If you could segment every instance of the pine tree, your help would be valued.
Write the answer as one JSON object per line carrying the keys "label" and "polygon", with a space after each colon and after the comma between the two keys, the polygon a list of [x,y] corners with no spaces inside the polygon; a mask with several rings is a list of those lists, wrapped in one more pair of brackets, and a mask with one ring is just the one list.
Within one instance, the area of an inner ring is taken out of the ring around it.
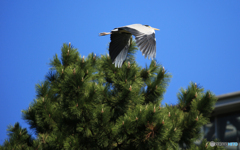
{"label": "pine tree", "polygon": [[160,64],[153,60],[150,65],[143,68],[136,63],[134,55],[137,49],[134,40],[131,45],[127,59],[121,68],[116,68],[112,62],[109,55],[105,55],[97,56],[92,53],[87,57],[81,56],[75,48],[69,44],[63,44],[61,58],[55,55],[50,63],[51,67],[49,72],[46,76],[46,80],[36,85],[37,96],[35,100],[30,104],[29,108],[22,111],[23,117],[29,124],[31,129],[35,131],[37,138],[35,139],[28,133],[26,129],[22,129],[18,123],[8,128],[8,133],[9,137],[0,148],[5,149],[75,149],[87,150],[92,149],[141,149],[177,149],[186,145],[188,149],[220,149],[220,147],[210,147],[205,139],[199,148],[192,143],[200,136],[200,127],[209,121],[209,116],[217,99],[214,94],[209,91],[204,92],[203,88],[191,82],[187,89],[182,88],[178,94],[179,104],[174,106],[168,105],[161,106],[163,96],[170,81],[171,75]]}

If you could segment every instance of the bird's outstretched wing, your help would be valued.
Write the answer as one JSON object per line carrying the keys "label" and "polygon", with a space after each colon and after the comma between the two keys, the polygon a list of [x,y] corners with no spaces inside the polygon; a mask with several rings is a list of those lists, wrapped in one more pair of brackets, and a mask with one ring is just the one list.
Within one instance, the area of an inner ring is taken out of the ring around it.
{"label": "bird's outstretched wing", "polygon": [[156,57],[156,46],[155,31],[153,29],[140,24],[135,24],[126,26],[118,28],[121,29],[125,30],[129,32],[133,35],[135,36],[136,42],[137,45],[142,53],[145,57],[146,58],[147,56],[153,59],[154,58]]}
{"label": "bird's outstretched wing", "polygon": [[109,49],[109,53],[113,63],[115,63],[115,67],[119,66],[118,67],[120,68],[121,67],[123,63],[126,59],[128,52],[130,44],[130,39],[132,35],[129,33],[112,32],[111,36],[111,40]]}

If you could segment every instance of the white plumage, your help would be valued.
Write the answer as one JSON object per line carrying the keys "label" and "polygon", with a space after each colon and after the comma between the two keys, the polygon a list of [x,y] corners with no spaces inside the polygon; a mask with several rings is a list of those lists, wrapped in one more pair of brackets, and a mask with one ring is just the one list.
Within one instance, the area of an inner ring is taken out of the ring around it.
{"label": "white plumage", "polygon": [[145,57],[152,58],[152,59],[156,57],[156,46],[155,31],[153,30],[158,30],[160,29],[153,28],[147,25],[135,24],[131,24],[133,25],[129,25],[113,29],[110,33],[108,33],[104,32],[100,33],[100,36],[111,34],[111,40],[109,49],[109,53],[113,63],[115,63],[116,68],[117,67],[121,67],[125,60],[126,60],[132,36],[133,34],[135,37],[136,43],[142,53]]}

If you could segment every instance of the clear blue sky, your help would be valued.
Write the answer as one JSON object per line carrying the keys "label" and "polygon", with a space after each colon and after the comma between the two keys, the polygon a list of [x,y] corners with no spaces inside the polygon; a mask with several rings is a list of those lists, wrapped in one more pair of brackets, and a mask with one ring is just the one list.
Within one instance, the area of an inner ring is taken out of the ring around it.
{"label": "clear blue sky", "polygon": [[[191,0],[181,1],[177,0],[165,1],[156,0],[154,1],[128,0],[114,1],[110,0],[104,1],[81,0],[63,1],[14,1],[1,0],[0,19],[0,73],[0,144],[2,144],[7,136],[6,133],[7,125],[19,122],[24,127],[29,127],[21,117],[21,110],[26,109],[35,97],[35,84],[43,80],[49,69],[49,61],[56,53],[60,55],[60,50],[63,43],[71,42],[74,47],[78,48],[81,54],[86,56],[93,51],[98,55],[107,53],[107,45],[110,41],[110,36],[99,37],[98,33],[111,31],[113,28],[136,23],[147,24],[160,29],[160,31],[156,31],[157,47],[157,52],[156,59],[171,73],[173,77],[165,95],[163,103],[174,104],[178,103],[176,95],[181,87],[187,87],[191,81],[198,83],[207,90],[211,90],[215,95],[219,95],[240,90],[240,0],[207,0],[209,1]],[[144,67],[146,63],[149,64],[150,60],[144,58],[139,50],[137,54],[137,62]]]}

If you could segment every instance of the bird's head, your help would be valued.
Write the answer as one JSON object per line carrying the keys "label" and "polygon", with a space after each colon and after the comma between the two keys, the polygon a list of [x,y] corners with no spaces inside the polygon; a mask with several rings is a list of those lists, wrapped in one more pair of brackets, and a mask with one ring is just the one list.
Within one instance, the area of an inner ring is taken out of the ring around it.
{"label": "bird's head", "polygon": [[143,25],[150,28],[151,28],[155,30],[159,30],[161,29],[154,28],[148,25]]}

